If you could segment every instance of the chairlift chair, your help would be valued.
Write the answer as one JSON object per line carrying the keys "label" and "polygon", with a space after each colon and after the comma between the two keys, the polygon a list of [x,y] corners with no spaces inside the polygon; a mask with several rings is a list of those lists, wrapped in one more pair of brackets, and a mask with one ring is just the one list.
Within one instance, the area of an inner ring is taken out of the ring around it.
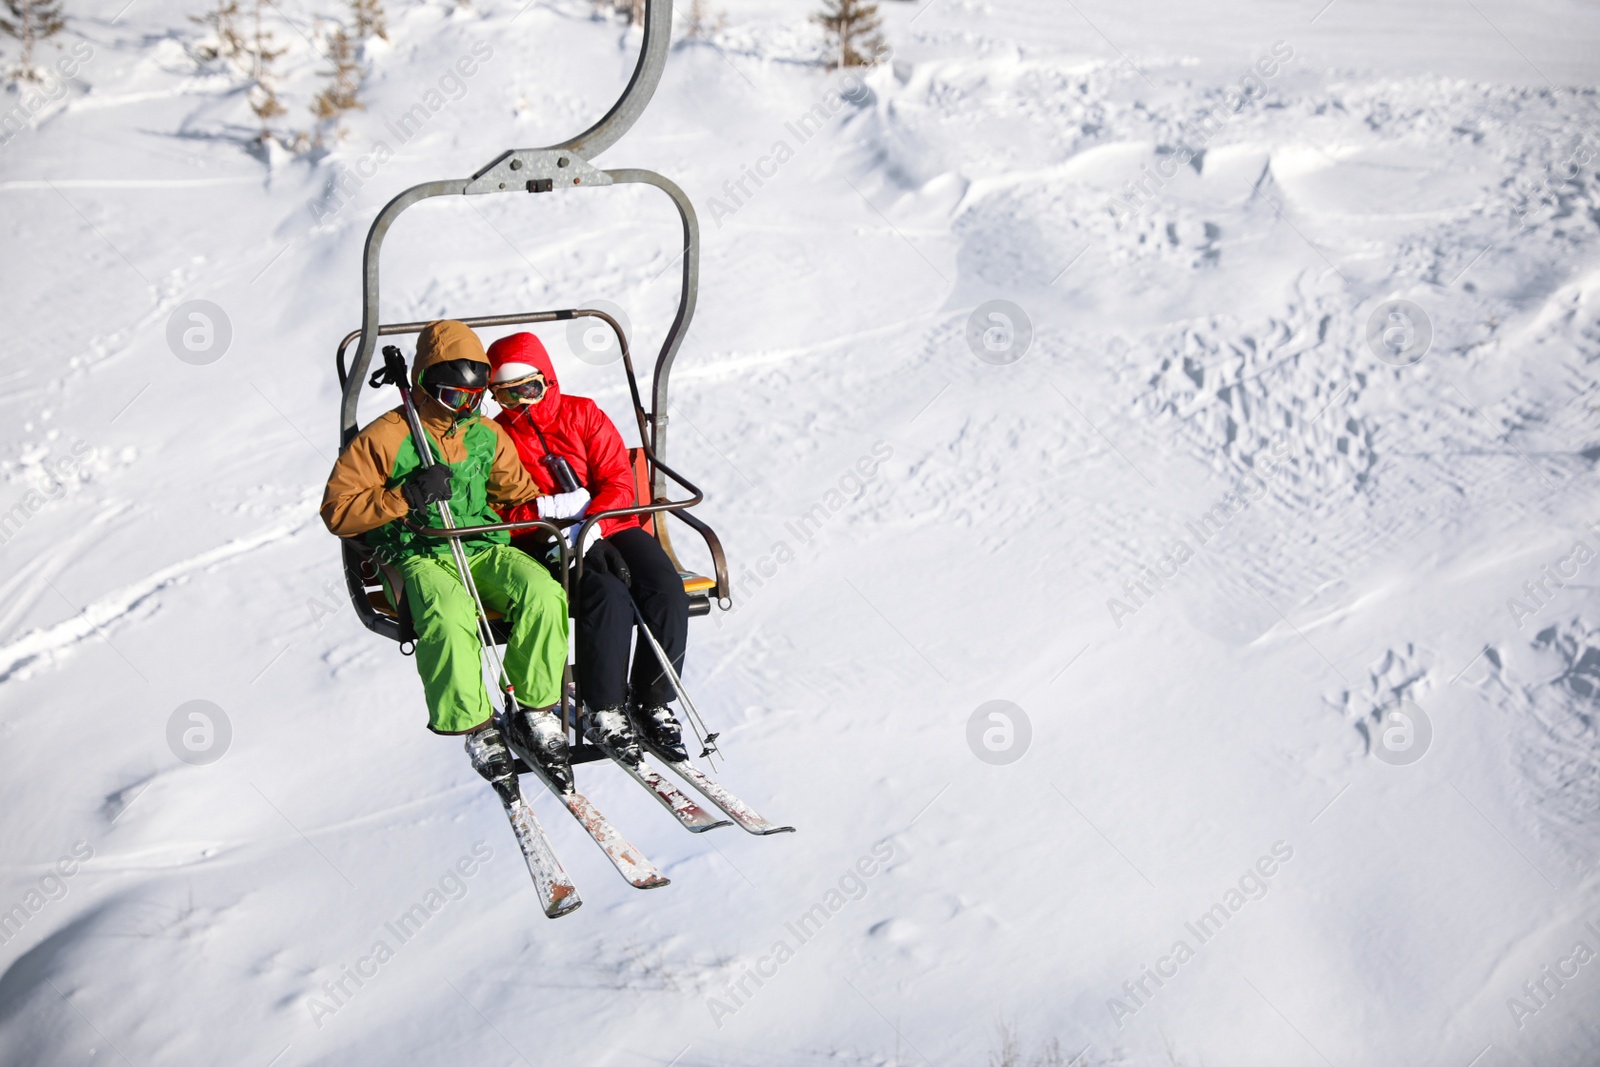
{"label": "chairlift chair", "polygon": [[[672,366],[696,307],[700,232],[692,204],[677,185],[658,173],[636,168],[600,170],[589,160],[616,142],[639,117],[659,82],[670,42],[672,0],[647,0],[641,54],[626,89],[607,114],[579,136],[549,148],[507,150],[470,177],[422,183],[400,193],[379,212],[367,235],[363,263],[363,310],[361,327],[345,336],[336,350],[336,367],[342,390],[340,413],[341,451],[356,437],[358,401],[381,337],[420,334],[428,322],[380,322],[380,259],[384,238],[401,213],[422,201],[439,197],[511,194],[535,195],[643,183],[664,191],[678,210],[683,234],[681,282],[677,310],[655,362],[648,411],[642,397],[625,333],[613,317],[595,308],[574,308],[458,318],[473,329],[565,321],[585,317],[598,319],[615,333],[641,440],[639,448],[629,450],[636,477],[636,505],[585,516],[578,540],[597,520],[637,514],[683,576],[692,616],[709,614],[713,600],[724,611],[731,607],[727,566],[721,543],[713,529],[690,510],[703,501],[704,493],[666,464],[668,388]],[[342,541],[342,557],[348,591],[359,619],[370,631],[400,643],[403,638],[401,611],[384,590],[382,564],[359,538]],[[569,568],[567,547],[555,523],[533,521],[461,527],[453,530],[423,529],[429,536],[469,536],[496,530],[517,531],[542,528],[554,535],[561,550],[563,586],[571,599],[573,581],[581,574],[581,556]],[[714,573],[707,577],[686,570],[674,552],[664,518],[670,514],[699,535],[709,551]],[[602,757],[579,736],[571,754],[575,763]],[[570,667],[563,697],[563,720],[574,723],[565,695],[571,690]],[[690,495],[677,501],[668,497],[668,481]],[[493,622],[499,640],[506,639],[503,622]],[[354,359],[347,367],[345,354],[355,343]]]}

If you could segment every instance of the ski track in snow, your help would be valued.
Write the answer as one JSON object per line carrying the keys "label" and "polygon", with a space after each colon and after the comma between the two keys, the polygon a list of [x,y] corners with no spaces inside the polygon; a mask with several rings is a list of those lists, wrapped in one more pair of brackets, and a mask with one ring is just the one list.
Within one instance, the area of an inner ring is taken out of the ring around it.
{"label": "ski track in snow", "polygon": [[[321,521],[314,515],[309,518],[296,519],[233,541],[156,571],[145,578],[99,598],[76,610],[71,618],[41,630],[32,630],[0,647],[0,682],[5,682],[26,669],[58,662],[71,648],[96,635],[110,645],[109,631],[141,609],[152,597],[196,574],[250,553],[265,546],[291,538]],[[50,582],[39,563],[34,563],[39,582]]]}

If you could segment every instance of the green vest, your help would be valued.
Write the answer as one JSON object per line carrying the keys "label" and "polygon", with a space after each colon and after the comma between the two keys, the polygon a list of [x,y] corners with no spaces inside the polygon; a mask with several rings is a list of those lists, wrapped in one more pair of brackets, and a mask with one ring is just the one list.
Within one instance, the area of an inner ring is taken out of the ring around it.
{"label": "green vest", "polygon": [[[457,527],[499,523],[503,519],[489,506],[487,492],[497,446],[497,435],[484,418],[478,416],[458,424],[453,432],[462,436],[467,458],[451,466],[452,471],[450,508]],[[406,523],[436,527],[441,526],[436,507],[430,504],[422,515],[414,512],[370,531],[364,535],[366,542],[384,558],[393,560],[412,555],[451,556],[449,540],[414,533]],[[409,434],[399,448],[385,487],[396,488],[422,464],[413,439]],[[495,544],[508,544],[510,535],[505,531],[494,532],[461,539],[462,547],[471,554]],[[435,440],[434,462],[439,462],[440,451]]]}

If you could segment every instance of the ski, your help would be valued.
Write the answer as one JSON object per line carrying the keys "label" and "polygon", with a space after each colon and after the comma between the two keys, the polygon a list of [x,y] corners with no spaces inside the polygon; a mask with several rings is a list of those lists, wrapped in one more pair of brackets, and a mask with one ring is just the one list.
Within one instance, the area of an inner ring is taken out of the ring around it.
{"label": "ski", "polygon": [[683,827],[693,833],[697,833],[731,824],[730,819],[722,819],[704,809],[693,799],[665,778],[653,767],[641,759],[635,766],[615,756],[611,756],[612,761],[624,769],[628,775],[645,788],[672,814]]}
{"label": "ski", "polygon": [[519,758],[516,764],[517,771],[531,771],[572,815],[602,850],[620,874],[635,888],[648,889],[663,887],[671,883],[651,861],[621,835],[604,815],[585,796],[575,791],[564,793],[555,788],[535,764]]}
{"label": "ski", "polygon": [[513,774],[531,772],[561,802],[602,850],[620,874],[635,888],[648,889],[663,887],[671,883],[655,865],[621,835],[604,815],[584,796],[574,790],[564,791],[551,781],[531,752],[516,746]]}
{"label": "ski", "polygon": [[575,886],[565,873],[531,807],[520,797],[504,806],[510,823],[535,884],[545,915],[549,918],[557,918],[574,912],[582,903]]}
{"label": "ski", "polygon": [[709,778],[688,762],[673,760],[667,754],[652,748],[665,762],[667,767],[685,779],[716,807],[727,815],[743,829],[752,834],[762,836],[784,832],[794,832],[794,826],[773,824],[715,781]]}
{"label": "ski", "polygon": [[636,888],[650,889],[663,887],[671,883],[649,860],[625,839],[596,807],[584,795],[574,792],[558,795],[561,802],[605,853],[620,874]]}
{"label": "ski", "polygon": [[497,730],[491,728],[468,733],[464,747],[474,769],[490,784],[506,813],[539,895],[544,912],[548,918],[560,917],[581,906],[581,899],[555,854],[548,838],[521,790],[514,759],[505,747]]}

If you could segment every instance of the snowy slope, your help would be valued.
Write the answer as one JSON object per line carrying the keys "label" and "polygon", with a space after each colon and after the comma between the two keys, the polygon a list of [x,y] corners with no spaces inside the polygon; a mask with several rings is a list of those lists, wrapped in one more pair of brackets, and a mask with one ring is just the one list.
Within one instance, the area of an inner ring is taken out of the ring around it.
{"label": "snowy slope", "polygon": [[[630,71],[639,38],[569,3],[394,6],[388,42],[367,42],[366,107],[331,154],[255,156],[239,83],[195,68],[185,5],[118,0],[73,23],[94,54],[64,95],[0,149],[8,332],[0,474],[7,568],[0,608],[0,906],[26,915],[0,947],[0,1062],[23,1064],[983,1064],[1011,1023],[1031,1056],[1050,1038],[1088,1063],[1350,1064],[1585,1064],[1600,1058],[1600,974],[1572,948],[1600,949],[1600,735],[1596,385],[1600,14],[1589,4],[1058,4],[1050,0],[885,4],[892,55],[860,85],[823,73],[798,0],[732,0],[716,41],[680,45],[647,116],[600,164],[652,167],[679,182],[699,206],[705,240],[700,307],[675,373],[669,458],[702,485],[735,569],[737,610],[694,623],[687,680],[730,753],[723,780],[797,835],[687,835],[620,774],[592,770],[583,788],[675,882],[649,895],[629,890],[547,795],[533,801],[588,903],[559,923],[540,918],[504,819],[454,743],[428,735],[412,664],[357,625],[314,505],[337,446],[334,344],[358,323],[360,250],[371,215],[398,190],[572,135],[609,105]],[[639,353],[658,347],[676,298],[676,219],[652,190],[427,205],[394,229],[385,252],[384,318],[402,320],[614,301],[632,318]],[[325,10],[285,3],[287,125],[305,126]],[[1372,312],[1393,297],[1422,308],[1433,343],[1414,366],[1384,363],[1365,340]],[[1034,336],[1021,361],[996,366],[968,347],[968,316],[994,298],[1022,306]],[[969,749],[969,719],[989,700],[1014,701],[1032,724],[1024,757],[992,766]],[[174,358],[168,321],[192,299],[224,310],[232,344],[208,366]],[[214,764],[180,762],[168,723],[192,699],[222,707],[232,736]],[[1389,766],[1372,754],[1381,714],[1405,699],[1426,712],[1433,738],[1420,762]],[[544,331],[568,390],[595,396],[631,435],[621,376],[574,360],[565,331]],[[433,87],[448,98],[404,144],[391,129]],[[1278,41],[1280,63],[1237,114],[1226,103]],[[782,141],[786,161],[752,196],[728,191]],[[1200,159],[1175,163],[1174,149],[1217,104]],[[789,127],[821,102],[830,119],[803,142]],[[389,928],[418,903],[434,910],[402,941]],[[1220,903],[1221,930],[1190,929]]]}

